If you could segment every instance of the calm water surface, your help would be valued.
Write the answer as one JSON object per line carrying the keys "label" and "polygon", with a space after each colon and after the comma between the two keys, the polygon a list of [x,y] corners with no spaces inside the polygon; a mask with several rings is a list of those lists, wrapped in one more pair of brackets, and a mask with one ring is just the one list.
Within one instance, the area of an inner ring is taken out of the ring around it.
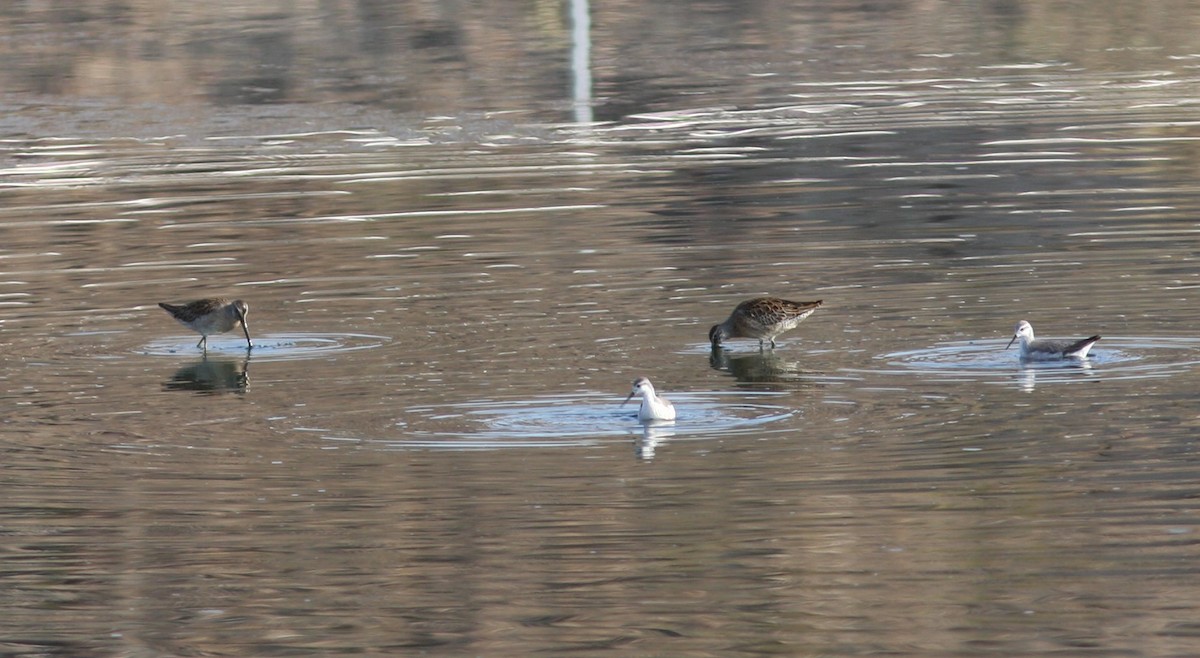
{"label": "calm water surface", "polygon": [[[1200,449],[1197,445],[1200,121],[1200,10],[1188,3],[1095,2],[1087,10],[1034,1],[965,8],[947,4],[659,3],[654,8],[498,2],[452,10],[437,3],[284,3],[162,13],[155,3],[82,3],[72,10],[25,5],[2,12],[7,70],[0,75],[0,408],[1,654],[22,656],[611,655],[1187,656],[1200,647]],[[712,353],[705,336],[740,300],[763,293],[826,304],[771,352],[743,340]],[[254,351],[237,334],[213,337],[205,359],[190,334],[155,305],[216,294],[246,299]],[[1022,364],[1005,345],[1020,318],[1048,337],[1104,336],[1085,363]],[[680,411],[677,423],[643,427],[621,403],[636,376],[647,374]]]}

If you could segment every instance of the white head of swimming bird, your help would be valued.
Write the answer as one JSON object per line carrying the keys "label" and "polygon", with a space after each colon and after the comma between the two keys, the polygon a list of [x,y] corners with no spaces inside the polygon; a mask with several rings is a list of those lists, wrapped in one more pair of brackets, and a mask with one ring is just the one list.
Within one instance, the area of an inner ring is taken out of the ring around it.
{"label": "white head of swimming bird", "polygon": [[668,400],[657,395],[653,385],[647,377],[640,377],[634,381],[632,391],[622,403],[622,405],[626,403],[636,395],[641,396],[641,403],[637,417],[642,421],[661,420],[673,420],[677,417],[674,407]]}
{"label": "white head of swimming bird", "polygon": [[1020,340],[1021,359],[1040,360],[1057,360],[1067,358],[1075,358],[1082,359],[1086,357],[1091,348],[1102,336],[1096,335],[1079,340],[1061,339],[1036,339],[1032,325],[1023,319],[1017,323],[1014,329],[1014,334],[1006,348],[1011,347],[1013,343]]}
{"label": "white head of swimming bird", "polygon": [[223,298],[206,298],[183,305],[176,305],[165,303],[158,304],[180,323],[203,336],[196,346],[206,349],[208,335],[222,333],[241,327],[246,338],[248,350],[253,347],[248,331],[246,316],[248,312],[248,305],[242,300],[230,300]]}
{"label": "white head of swimming bird", "polygon": [[710,343],[714,349],[720,347],[721,341],[727,338],[747,338],[758,339],[761,349],[768,341],[773,349],[775,346],[775,338],[781,334],[794,328],[823,304],[822,300],[807,302],[796,302],[770,297],[758,297],[741,302],[722,323],[712,326],[709,332]]}

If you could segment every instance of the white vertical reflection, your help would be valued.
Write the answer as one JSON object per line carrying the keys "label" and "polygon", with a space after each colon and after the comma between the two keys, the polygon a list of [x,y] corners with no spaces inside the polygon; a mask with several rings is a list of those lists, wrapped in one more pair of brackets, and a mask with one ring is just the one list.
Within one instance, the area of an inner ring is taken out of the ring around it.
{"label": "white vertical reflection", "polygon": [[593,112],[591,104],[591,89],[592,83],[590,69],[590,20],[588,0],[570,0],[572,24],[572,52],[571,65],[573,85],[573,96],[574,118],[576,123],[591,123],[593,119]]}

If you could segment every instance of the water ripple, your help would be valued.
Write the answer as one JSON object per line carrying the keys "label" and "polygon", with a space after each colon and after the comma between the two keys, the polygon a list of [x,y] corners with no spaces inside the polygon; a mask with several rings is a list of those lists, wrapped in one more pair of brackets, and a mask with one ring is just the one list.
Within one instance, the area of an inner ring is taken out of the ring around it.
{"label": "water ripple", "polygon": [[792,408],[758,401],[779,396],[772,393],[714,392],[671,395],[680,417],[675,422],[643,426],[636,418],[637,407],[632,403],[621,406],[621,400],[608,394],[592,393],[567,394],[508,400],[480,400],[454,404],[411,407],[394,423],[402,436],[365,438],[337,434],[327,430],[318,430],[327,441],[369,443],[395,449],[440,449],[459,450],[562,447],[582,447],[647,435],[688,439],[712,439],[751,432],[762,434],[765,426],[794,416],[798,412]]}
{"label": "water ripple", "polygon": [[[249,355],[256,361],[273,361],[315,359],[329,356],[333,354],[377,348],[391,340],[387,337],[367,334],[302,332],[298,333],[276,333],[253,336],[254,346]],[[152,356],[193,356],[200,353],[196,345],[196,338],[175,336],[156,340],[134,351],[140,354]],[[247,354],[245,340],[239,335],[230,334],[226,336],[210,336],[207,345],[207,354],[226,356]]]}
{"label": "water ripple", "polygon": [[954,342],[921,349],[894,352],[878,356],[889,366],[869,372],[891,375],[912,375],[943,380],[1010,383],[1015,375],[1024,387],[1030,387],[1035,381],[1040,384],[1079,381],[1081,376],[1090,379],[1139,379],[1167,377],[1200,365],[1200,339],[1177,337],[1105,337],[1091,352],[1087,359],[1040,362],[1022,362],[1016,349],[1004,349],[1008,341],[990,340]]}

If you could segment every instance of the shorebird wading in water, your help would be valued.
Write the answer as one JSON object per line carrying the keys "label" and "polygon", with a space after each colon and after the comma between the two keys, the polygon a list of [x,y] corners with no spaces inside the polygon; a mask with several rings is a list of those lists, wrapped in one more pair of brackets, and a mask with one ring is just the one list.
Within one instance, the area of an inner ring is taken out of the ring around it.
{"label": "shorebird wading in water", "polygon": [[642,399],[638,414],[639,421],[666,420],[673,420],[677,417],[674,407],[667,399],[658,396],[650,380],[645,377],[639,377],[633,384],[633,390],[622,403],[622,405],[626,403],[636,395],[640,395]]}
{"label": "shorebird wading in water", "polygon": [[823,300],[808,302],[796,302],[770,297],[760,297],[744,301],[737,306],[725,321],[712,327],[709,333],[710,341],[714,349],[720,346],[722,340],[729,338],[747,338],[758,339],[761,349],[767,341],[773,349],[775,345],[775,337],[794,328],[823,304]]}
{"label": "shorebird wading in water", "polygon": [[1037,360],[1055,360],[1067,358],[1085,358],[1091,348],[1102,336],[1096,335],[1081,340],[1059,339],[1036,339],[1032,326],[1029,322],[1022,320],[1016,324],[1013,337],[1005,348],[1007,349],[1019,339],[1022,359]]}
{"label": "shorebird wading in water", "polygon": [[246,316],[249,306],[242,300],[230,300],[223,298],[210,298],[198,300],[184,305],[176,305],[165,303],[159,303],[172,317],[188,328],[203,335],[196,347],[206,348],[208,335],[228,332],[240,326],[245,334],[248,350],[253,347],[248,331]]}

